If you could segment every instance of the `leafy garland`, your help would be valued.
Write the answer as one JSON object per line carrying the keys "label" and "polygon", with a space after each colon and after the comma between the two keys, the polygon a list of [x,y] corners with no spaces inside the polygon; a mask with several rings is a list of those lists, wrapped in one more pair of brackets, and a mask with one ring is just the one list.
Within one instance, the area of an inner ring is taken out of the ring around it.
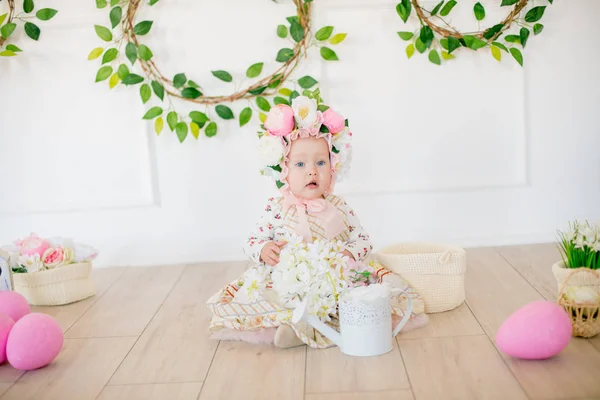
{"label": "leafy garland", "polygon": [[[322,59],[329,61],[339,61],[337,54],[329,45],[340,44],[346,37],[346,33],[334,33],[334,26],[324,26],[311,37],[310,14],[312,0],[293,0],[298,14],[287,18],[288,25],[277,25],[276,34],[283,39],[291,38],[293,48],[285,47],[278,50],[275,60],[283,65],[270,75],[260,78],[265,62],[257,62],[247,68],[245,77],[256,80],[247,87],[227,95],[206,96],[202,87],[182,72],[175,74],[172,79],[165,77],[155,63],[156,58],[150,48],[140,41],[140,37],[149,34],[154,21],[146,20],[137,22],[135,19],[141,0],[110,0],[110,28],[99,25],[94,26],[97,37],[110,44],[93,49],[88,56],[89,61],[101,58],[101,65],[96,74],[96,82],[108,81],[110,90],[120,84],[131,86],[139,85],[139,94],[144,105],[149,102],[153,95],[164,104],[149,107],[142,118],[146,120],[153,120],[156,135],[162,132],[166,122],[170,130],[175,132],[179,141],[183,142],[190,132],[197,140],[203,128],[206,137],[214,137],[218,130],[217,119],[213,117],[212,111],[222,120],[236,120],[235,112],[226,104],[245,99],[249,103],[237,116],[240,127],[246,125],[256,113],[261,122],[266,121],[266,114],[273,104],[290,104],[293,99],[301,94],[297,90],[306,91],[319,83],[312,76],[305,76],[292,83],[299,85],[300,89],[282,87],[311,46],[318,46]],[[187,115],[178,113],[173,106],[172,99],[178,99],[206,106],[203,111],[191,111]],[[224,70],[214,70],[211,75],[225,82],[233,82],[232,74]],[[109,0],[95,0],[98,9],[107,8]],[[139,73],[131,72],[126,61],[132,67],[139,67]],[[151,7],[160,0],[147,0]],[[112,34],[119,27],[120,33]],[[274,97],[271,104],[268,97]],[[127,59],[119,60],[123,55]]]}
{"label": "leafy garland", "polygon": [[14,20],[24,22],[24,30],[27,36],[36,41],[40,38],[41,30],[35,23],[28,21],[36,18],[41,21],[47,21],[51,19],[57,14],[57,10],[50,8],[39,9],[35,14],[31,14],[35,8],[34,0],[24,0],[22,7],[23,11],[15,15],[15,0],[8,0],[9,12],[0,15],[0,56],[7,57],[15,56],[24,50],[13,44],[9,44],[4,47],[8,40],[17,28],[17,24]]}
{"label": "leafy garland", "polygon": [[[544,14],[546,6],[536,6],[528,9],[523,18],[521,15],[529,5],[529,0],[502,0],[501,7],[508,7],[513,6],[512,10],[504,20],[483,31],[461,33],[442,18],[447,16],[457,4],[456,0],[442,0],[430,11],[420,6],[418,0],[402,0],[396,7],[396,11],[405,24],[413,12],[413,8],[421,26],[416,32],[397,32],[401,40],[410,41],[405,50],[406,54],[409,59],[414,55],[415,49],[423,55],[429,48],[428,57],[429,61],[437,65],[441,65],[440,52],[443,60],[450,60],[456,58],[452,53],[461,47],[468,48],[475,51],[484,48],[489,48],[493,57],[500,62],[502,58],[502,51],[510,54],[523,67],[523,53],[517,46],[524,49],[532,31],[536,35],[540,34],[545,27],[539,22]],[[485,9],[481,2],[477,2],[473,8],[473,13],[478,22],[484,20],[486,15]],[[518,25],[520,29],[517,34],[507,32],[514,25]],[[439,20],[444,26],[437,25],[433,20]],[[547,0],[551,5],[554,0]],[[500,38],[503,34],[503,44]]]}

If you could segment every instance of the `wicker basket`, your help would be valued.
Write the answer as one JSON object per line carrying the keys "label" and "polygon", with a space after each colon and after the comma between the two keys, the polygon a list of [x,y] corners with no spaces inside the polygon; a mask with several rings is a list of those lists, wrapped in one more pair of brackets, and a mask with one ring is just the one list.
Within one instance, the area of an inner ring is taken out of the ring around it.
{"label": "wicker basket", "polygon": [[33,273],[19,273],[13,274],[14,290],[24,296],[28,301],[30,305],[47,306],[63,305],[82,300],[95,295],[95,288],[90,278],[92,264],[88,262],[67,265],[50,270],[46,270]]}
{"label": "wicker basket", "polygon": [[600,293],[600,273],[594,270],[587,268],[577,268],[573,269],[565,268],[564,263],[560,262],[553,265],[553,271],[559,285],[557,301],[565,310],[571,318],[573,329],[573,336],[587,338],[594,337],[600,333],[600,301],[592,302],[577,302],[568,299],[565,292],[570,287],[576,288],[587,287],[593,289],[596,293]]}
{"label": "wicker basket", "polygon": [[425,313],[431,313],[441,312],[454,309],[463,303],[465,298],[464,276],[466,272],[466,251],[461,248],[443,244],[415,242],[395,244],[380,250],[373,255],[383,266],[400,275],[423,296],[425,304]]}

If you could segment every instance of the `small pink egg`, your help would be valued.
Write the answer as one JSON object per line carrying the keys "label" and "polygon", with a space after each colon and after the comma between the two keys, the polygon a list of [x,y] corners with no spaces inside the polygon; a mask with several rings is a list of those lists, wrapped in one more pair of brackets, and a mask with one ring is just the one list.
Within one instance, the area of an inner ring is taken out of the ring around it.
{"label": "small pink egg", "polygon": [[21,318],[25,315],[29,314],[31,310],[27,300],[20,294],[16,292],[12,291],[0,291],[0,313],[4,313],[9,315],[13,319],[15,323]]}
{"label": "small pink egg", "polygon": [[9,334],[11,330],[15,324],[14,320],[8,315],[5,313],[0,313],[0,365],[6,361],[6,347]]}
{"label": "small pink egg", "polygon": [[37,313],[31,313],[20,319],[14,326],[9,335],[6,352],[8,361],[13,367],[19,370],[34,370],[45,366],[49,364],[57,357],[61,350],[64,342],[64,335],[60,326],[56,320],[47,314]]}
{"label": "small pink egg", "polygon": [[506,319],[499,329],[496,336],[496,344],[501,351],[515,358],[537,360],[550,358],[560,353],[568,344],[572,336],[572,324],[569,316],[559,304],[547,301],[534,301],[517,310]]}

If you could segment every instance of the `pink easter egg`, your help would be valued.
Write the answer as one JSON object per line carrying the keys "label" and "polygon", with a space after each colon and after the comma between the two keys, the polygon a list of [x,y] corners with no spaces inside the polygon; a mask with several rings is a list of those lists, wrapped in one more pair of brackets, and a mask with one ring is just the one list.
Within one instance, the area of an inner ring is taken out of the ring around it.
{"label": "pink easter egg", "polygon": [[27,301],[25,297],[18,293],[13,291],[0,291],[0,313],[6,313],[13,319],[15,323],[24,316],[31,312],[30,306]]}
{"label": "pink easter egg", "polygon": [[15,324],[14,320],[8,315],[4,313],[0,313],[0,364],[3,364],[6,360],[6,347],[9,334],[11,330]]}
{"label": "pink easter egg", "polygon": [[547,301],[536,301],[526,305],[513,313],[506,319],[499,329],[496,336],[496,344],[501,351],[516,358],[534,360],[538,360],[550,358],[560,353],[568,344],[572,336],[572,324],[569,316],[562,307],[555,303]]}
{"label": "pink easter egg", "polygon": [[64,340],[64,335],[60,326],[56,320],[47,314],[37,313],[31,313],[22,318],[15,324],[10,333],[7,344],[7,358],[10,364],[15,368],[19,370],[34,370],[45,366],[51,363],[58,355],[62,348]]}

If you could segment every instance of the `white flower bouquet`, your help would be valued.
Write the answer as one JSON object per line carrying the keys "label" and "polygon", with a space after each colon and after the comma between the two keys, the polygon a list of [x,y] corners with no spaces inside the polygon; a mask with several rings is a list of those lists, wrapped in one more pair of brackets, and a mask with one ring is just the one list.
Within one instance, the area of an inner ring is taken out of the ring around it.
{"label": "white flower bouquet", "polygon": [[570,229],[566,232],[559,232],[561,239],[559,243],[562,258],[566,268],[577,268],[584,267],[596,270],[600,268],[600,224],[582,223],[576,221],[570,225]]}

